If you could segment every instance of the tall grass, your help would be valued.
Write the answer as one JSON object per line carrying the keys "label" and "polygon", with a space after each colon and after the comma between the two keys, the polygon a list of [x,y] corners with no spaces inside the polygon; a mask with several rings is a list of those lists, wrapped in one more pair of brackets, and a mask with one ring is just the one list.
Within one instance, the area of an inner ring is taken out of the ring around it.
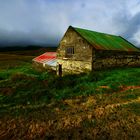
{"label": "tall grass", "polygon": [[[44,102],[48,102],[52,100],[58,100],[70,98],[81,95],[86,96],[95,94],[110,93],[117,91],[119,91],[122,86],[131,85],[139,85],[140,81],[140,69],[138,68],[119,69],[93,72],[87,74],[71,75],[67,75],[63,77],[58,77],[55,75],[46,71],[42,72],[39,72],[35,70],[31,67],[31,63],[23,66],[0,72],[1,81],[0,82],[0,93],[5,97],[0,97],[4,99],[0,101],[4,103],[21,104],[25,104],[29,102],[33,103],[37,103],[42,101]],[[103,88],[106,87],[108,88]]]}

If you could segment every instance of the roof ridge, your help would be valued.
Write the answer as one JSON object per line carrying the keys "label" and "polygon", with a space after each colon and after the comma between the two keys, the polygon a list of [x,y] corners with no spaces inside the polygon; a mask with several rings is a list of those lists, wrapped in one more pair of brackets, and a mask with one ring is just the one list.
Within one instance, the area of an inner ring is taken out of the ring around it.
{"label": "roof ridge", "polygon": [[87,31],[94,32],[100,34],[109,35],[110,36],[121,37],[118,35],[111,34],[107,33],[104,33],[100,32],[87,29],[83,28],[79,28],[77,27],[71,26],[72,28],[79,29]]}

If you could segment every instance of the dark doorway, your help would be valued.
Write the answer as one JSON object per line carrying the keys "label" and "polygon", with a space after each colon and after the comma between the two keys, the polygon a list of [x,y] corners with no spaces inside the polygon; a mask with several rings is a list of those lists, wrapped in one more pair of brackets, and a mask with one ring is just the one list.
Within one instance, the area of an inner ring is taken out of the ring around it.
{"label": "dark doorway", "polygon": [[62,66],[63,65],[59,64],[58,72],[59,76],[62,76]]}

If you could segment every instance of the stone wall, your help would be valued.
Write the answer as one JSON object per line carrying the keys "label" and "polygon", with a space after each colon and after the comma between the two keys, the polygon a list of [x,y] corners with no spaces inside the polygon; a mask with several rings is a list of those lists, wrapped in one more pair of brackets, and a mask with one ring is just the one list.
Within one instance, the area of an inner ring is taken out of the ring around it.
{"label": "stone wall", "polygon": [[120,67],[140,67],[140,53],[125,52],[109,51],[97,51],[95,52],[96,56],[96,57],[93,58],[93,62],[92,64],[93,70],[96,69],[103,69],[107,68]]}
{"label": "stone wall", "polygon": [[41,71],[56,71],[56,67],[52,66],[50,66],[44,63],[40,63],[35,61],[33,61],[32,65],[36,70]]}
{"label": "stone wall", "polygon": [[70,74],[76,73],[87,72],[92,71],[92,67],[91,62],[82,61],[70,60],[65,60],[59,59],[57,60],[58,64],[61,64],[62,66],[62,73],[65,74],[69,73]]}
{"label": "stone wall", "polygon": [[[62,65],[62,69],[63,73],[77,73],[81,72],[90,71],[92,70],[92,48],[90,44],[85,40],[76,32],[71,28],[68,29],[68,30],[61,41],[57,50],[57,63]],[[74,47],[74,54],[69,59],[66,55],[66,48],[68,47],[70,46]]]}

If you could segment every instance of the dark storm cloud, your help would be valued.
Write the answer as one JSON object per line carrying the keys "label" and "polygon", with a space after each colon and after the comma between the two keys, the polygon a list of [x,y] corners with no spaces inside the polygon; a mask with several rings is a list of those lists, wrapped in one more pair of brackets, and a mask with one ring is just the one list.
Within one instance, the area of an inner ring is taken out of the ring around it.
{"label": "dark storm cloud", "polygon": [[136,11],[134,10],[133,12],[135,13],[131,15],[129,10],[127,9],[123,9],[126,11],[121,11],[116,14],[113,18],[112,20],[115,22],[113,22],[115,26],[116,23],[117,28],[120,29],[119,34],[120,35],[121,35],[130,41],[139,46],[140,46],[140,12],[136,10]]}
{"label": "dark storm cloud", "polygon": [[57,44],[70,24],[77,27],[86,28],[97,31],[120,35],[122,35],[130,41],[138,45],[140,44],[140,0],[112,0],[114,1],[106,0],[63,0],[0,0],[0,44],[6,44],[10,45],[15,44],[37,44],[42,45],[53,44]]}
{"label": "dark storm cloud", "polygon": [[0,1],[0,42],[4,42],[4,43],[9,45],[10,43],[13,44],[20,42],[22,45],[22,43],[31,44],[44,44],[48,43],[53,42],[53,37],[55,42],[56,38],[56,36],[52,36],[49,30],[47,30],[47,26],[45,26],[44,21],[44,20],[42,17],[41,4],[39,1],[35,1],[35,3],[32,2],[34,1],[28,0],[6,0],[3,2]]}
{"label": "dark storm cloud", "polygon": [[125,32],[123,33],[125,37],[133,41],[134,40],[139,46],[140,41],[140,37],[139,40],[135,39],[135,34],[139,33],[137,32],[140,31],[140,12],[138,13],[133,17],[130,19],[128,19],[124,22],[127,22],[126,25],[127,23],[127,27]]}

